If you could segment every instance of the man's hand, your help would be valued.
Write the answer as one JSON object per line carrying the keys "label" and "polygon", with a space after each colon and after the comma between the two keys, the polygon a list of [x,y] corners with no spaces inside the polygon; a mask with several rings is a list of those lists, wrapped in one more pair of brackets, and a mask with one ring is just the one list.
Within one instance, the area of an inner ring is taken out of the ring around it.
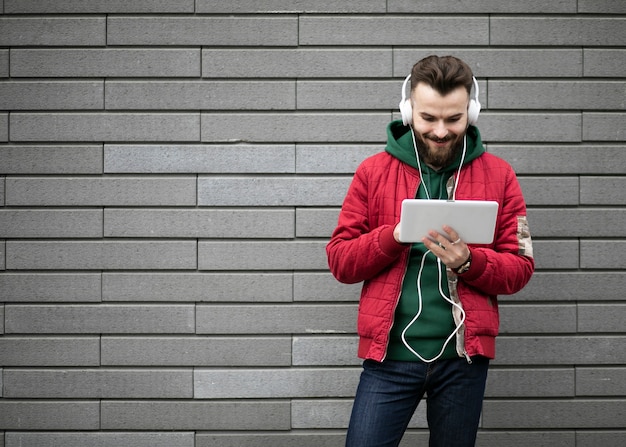
{"label": "man's hand", "polygon": [[445,236],[432,229],[429,233],[429,237],[422,238],[422,241],[428,249],[440,259],[448,268],[455,269],[461,266],[470,257],[470,251],[467,245],[461,239],[456,231],[449,226],[444,225],[443,229],[446,234]]}

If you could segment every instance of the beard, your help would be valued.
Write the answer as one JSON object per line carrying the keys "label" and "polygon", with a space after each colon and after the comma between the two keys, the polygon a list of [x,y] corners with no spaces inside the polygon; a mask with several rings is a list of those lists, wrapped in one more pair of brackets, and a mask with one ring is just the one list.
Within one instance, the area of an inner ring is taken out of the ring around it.
{"label": "beard", "polygon": [[[454,134],[449,134],[445,137],[441,139],[431,133],[421,134],[417,133],[413,130],[416,139],[417,151],[421,159],[428,165],[436,170],[449,166],[457,157],[462,150],[464,133],[460,135]],[[446,146],[440,147],[431,146],[432,142],[442,143],[447,142]]]}

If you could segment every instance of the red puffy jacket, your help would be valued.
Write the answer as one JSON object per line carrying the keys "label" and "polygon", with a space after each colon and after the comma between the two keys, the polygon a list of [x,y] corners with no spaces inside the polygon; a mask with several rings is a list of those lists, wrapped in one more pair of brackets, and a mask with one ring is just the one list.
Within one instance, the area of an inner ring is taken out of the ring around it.
{"label": "red puffy jacket", "polygon": [[[408,264],[410,245],[397,243],[392,232],[399,221],[402,199],[415,197],[419,182],[419,171],[386,152],[382,152],[365,160],[357,169],[344,201],[336,228],[326,248],[330,270],[339,281],[346,283],[363,282],[358,315],[359,357],[379,361],[385,358],[395,311],[401,292],[403,278]],[[450,293],[455,289],[466,314],[464,333],[460,342],[466,356],[482,355],[491,358],[495,357],[495,340],[499,326],[497,294],[512,294],[522,289],[530,279],[534,269],[531,240],[526,217],[526,209],[520,186],[513,170],[507,162],[489,153],[484,153],[461,169],[455,199],[493,200],[499,202],[499,208],[494,240],[491,245],[471,245],[472,262],[470,270],[458,277],[448,269]]]}

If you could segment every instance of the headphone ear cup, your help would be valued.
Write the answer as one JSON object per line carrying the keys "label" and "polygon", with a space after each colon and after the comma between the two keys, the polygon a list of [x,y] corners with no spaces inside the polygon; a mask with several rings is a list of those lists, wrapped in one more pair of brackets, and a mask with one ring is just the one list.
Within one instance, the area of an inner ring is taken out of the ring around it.
{"label": "headphone ear cup", "polygon": [[409,99],[404,99],[400,102],[399,107],[403,123],[406,126],[410,126],[412,123],[412,107]]}
{"label": "headphone ear cup", "polygon": [[468,122],[470,125],[474,125],[477,123],[479,115],[481,109],[481,105],[476,99],[472,99],[469,104],[468,111]]}

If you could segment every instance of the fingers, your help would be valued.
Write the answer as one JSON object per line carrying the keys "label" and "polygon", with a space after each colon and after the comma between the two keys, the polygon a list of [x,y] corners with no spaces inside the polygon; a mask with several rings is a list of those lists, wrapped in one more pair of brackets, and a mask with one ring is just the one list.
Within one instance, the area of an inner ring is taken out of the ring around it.
{"label": "fingers", "polygon": [[429,231],[429,237],[424,238],[422,241],[430,251],[443,261],[449,267],[454,268],[458,265],[466,260],[468,256],[469,249],[456,232],[450,226],[444,226],[443,228],[445,235],[433,230]]}

